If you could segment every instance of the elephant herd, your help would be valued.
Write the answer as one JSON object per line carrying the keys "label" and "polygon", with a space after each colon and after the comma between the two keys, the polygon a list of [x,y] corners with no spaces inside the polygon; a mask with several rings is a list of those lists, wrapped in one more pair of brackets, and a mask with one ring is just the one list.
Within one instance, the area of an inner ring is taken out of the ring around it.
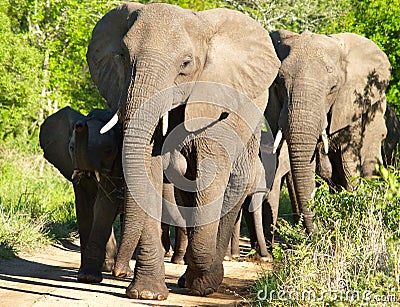
{"label": "elephant herd", "polygon": [[[386,101],[385,93],[390,77],[390,65],[386,55],[370,40],[355,34],[346,33],[327,36],[306,32],[299,34],[284,30],[268,33],[254,20],[237,11],[225,9],[214,9],[196,12],[167,4],[124,3],[105,14],[94,28],[87,52],[87,59],[92,79],[107,102],[108,109],[95,109],[86,116],[68,107],[48,117],[41,126],[40,141],[45,157],[73,184],[81,247],[81,264],[77,279],[82,282],[102,282],[102,271],[112,271],[116,277],[130,276],[134,278],[125,293],[132,298],[163,300],[169,296],[165,281],[162,229],[175,225],[178,239],[175,249],[177,263],[182,263],[184,255],[188,268],[177,284],[188,289],[195,295],[207,295],[216,291],[224,276],[223,260],[241,209],[246,216],[254,244],[261,256],[268,257],[267,246],[273,247],[273,226],[276,221],[282,180],[286,177],[294,213],[303,217],[304,226],[309,233],[318,231],[313,224],[309,202],[313,197],[316,173],[329,182],[333,190],[353,188],[352,176],[373,176],[375,164],[389,163],[400,136],[399,122]],[[117,246],[112,226],[115,219],[121,212],[122,216],[121,240]],[[128,266],[134,252],[136,261],[134,271]],[[269,153],[263,156],[262,148]]]}

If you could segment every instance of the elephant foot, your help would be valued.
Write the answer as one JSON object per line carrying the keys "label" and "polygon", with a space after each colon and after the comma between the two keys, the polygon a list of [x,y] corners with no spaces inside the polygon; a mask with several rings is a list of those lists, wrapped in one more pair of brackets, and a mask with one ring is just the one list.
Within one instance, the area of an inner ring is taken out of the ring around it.
{"label": "elephant foot", "polygon": [[185,273],[178,281],[178,286],[182,288],[190,288],[191,294],[199,296],[206,296],[216,292],[223,279],[224,272],[222,263],[220,264],[213,265],[209,272],[202,272],[200,273],[192,270],[188,267]]}
{"label": "elephant foot", "polygon": [[269,263],[273,262],[273,257],[269,252],[265,255],[261,255],[257,252],[254,257],[255,260],[261,262]]}
{"label": "elephant foot", "polygon": [[132,277],[134,276],[134,272],[133,271],[130,267],[129,264],[123,265],[123,266],[116,264],[112,271],[113,276],[118,277],[116,278]]}
{"label": "elephant foot", "polygon": [[108,259],[108,260],[106,259],[103,264],[102,268],[102,272],[112,272],[113,268],[115,263],[113,259]]}
{"label": "elephant foot", "polygon": [[167,299],[169,293],[167,288],[164,282],[157,281],[153,278],[149,277],[142,278],[133,280],[126,290],[127,296],[134,299],[157,300],[163,300]]}
{"label": "elephant foot", "polygon": [[225,255],[224,257],[224,261],[231,261],[232,259],[232,255]]}
{"label": "elephant foot", "polygon": [[183,265],[185,264],[185,261],[183,256],[173,254],[172,258],[171,259],[171,263]]}
{"label": "elephant foot", "polygon": [[224,261],[229,261],[236,260],[236,259],[240,258],[240,254],[226,254],[224,257]]}
{"label": "elephant foot", "polygon": [[100,271],[92,270],[87,270],[80,268],[78,272],[78,276],[77,279],[79,282],[88,283],[100,283],[102,280],[103,279],[102,274]]}

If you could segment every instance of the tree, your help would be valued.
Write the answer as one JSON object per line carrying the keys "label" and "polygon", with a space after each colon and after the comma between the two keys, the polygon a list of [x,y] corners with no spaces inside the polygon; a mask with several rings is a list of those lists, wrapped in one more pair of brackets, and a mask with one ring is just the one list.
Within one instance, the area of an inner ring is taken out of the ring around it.
{"label": "tree", "polygon": [[390,104],[393,105],[397,115],[400,115],[400,17],[400,0],[351,0],[352,9],[345,15],[340,18],[332,26],[332,31],[337,32],[344,32],[344,31],[356,33],[364,36],[375,42],[387,55],[392,66],[391,79],[387,93],[387,99]]}
{"label": "tree", "polygon": [[43,57],[38,50],[29,44],[25,35],[20,33],[16,34],[11,31],[11,22],[6,13],[7,6],[1,3],[0,14],[0,120],[0,139],[19,136],[27,138],[33,133],[32,125],[36,120],[40,111],[40,103],[41,83],[43,79],[42,67],[41,66]]}

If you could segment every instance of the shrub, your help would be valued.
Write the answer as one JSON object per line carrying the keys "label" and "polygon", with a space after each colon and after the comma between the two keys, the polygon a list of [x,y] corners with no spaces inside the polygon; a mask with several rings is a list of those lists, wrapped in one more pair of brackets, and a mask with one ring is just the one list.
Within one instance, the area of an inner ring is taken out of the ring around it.
{"label": "shrub", "polygon": [[[397,189],[400,183],[400,175],[398,171],[381,168],[381,177],[374,180],[361,179],[354,192],[343,191],[335,194],[330,194],[328,185],[323,182],[316,192],[313,207],[316,214],[315,222],[320,231],[310,238],[294,226],[284,222],[284,227],[278,226],[278,231],[282,231],[291,244],[278,247],[281,259],[274,264],[274,271],[266,272],[252,291],[257,304],[276,306],[319,304],[325,306],[342,304],[355,305],[372,303],[379,299],[384,300],[399,301],[400,253],[400,214],[398,208],[400,197]],[[257,293],[262,299],[265,295],[265,300],[257,299]]]}

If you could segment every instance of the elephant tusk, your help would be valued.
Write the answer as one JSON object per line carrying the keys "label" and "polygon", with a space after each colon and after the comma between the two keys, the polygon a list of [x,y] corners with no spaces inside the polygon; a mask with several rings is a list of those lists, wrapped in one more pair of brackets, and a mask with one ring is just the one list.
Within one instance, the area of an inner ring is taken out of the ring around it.
{"label": "elephant tusk", "polygon": [[97,170],[93,171],[95,172],[95,176],[98,182],[100,182],[100,174]]}
{"label": "elephant tusk", "polygon": [[275,154],[281,142],[283,134],[282,136],[282,129],[279,129],[276,136],[273,146],[273,150],[272,153]]}
{"label": "elephant tusk", "polygon": [[71,180],[74,180],[79,173],[81,171],[79,169],[75,169],[73,172],[72,177],[71,175]]}
{"label": "elephant tusk", "polygon": [[104,134],[110,130],[118,123],[119,117],[119,111],[117,111],[107,124],[105,124],[102,128],[101,127],[100,134]]}
{"label": "elephant tusk", "polygon": [[325,155],[326,154],[328,154],[329,148],[328,137],[326,131],[326,129],[323,130],[321,135],[324,146]]}
{"label": "elephant tusk", "polygon": [[162,135],[165,136],[167,134],[168,128],[169,112],[167,111],[162,117]]}

